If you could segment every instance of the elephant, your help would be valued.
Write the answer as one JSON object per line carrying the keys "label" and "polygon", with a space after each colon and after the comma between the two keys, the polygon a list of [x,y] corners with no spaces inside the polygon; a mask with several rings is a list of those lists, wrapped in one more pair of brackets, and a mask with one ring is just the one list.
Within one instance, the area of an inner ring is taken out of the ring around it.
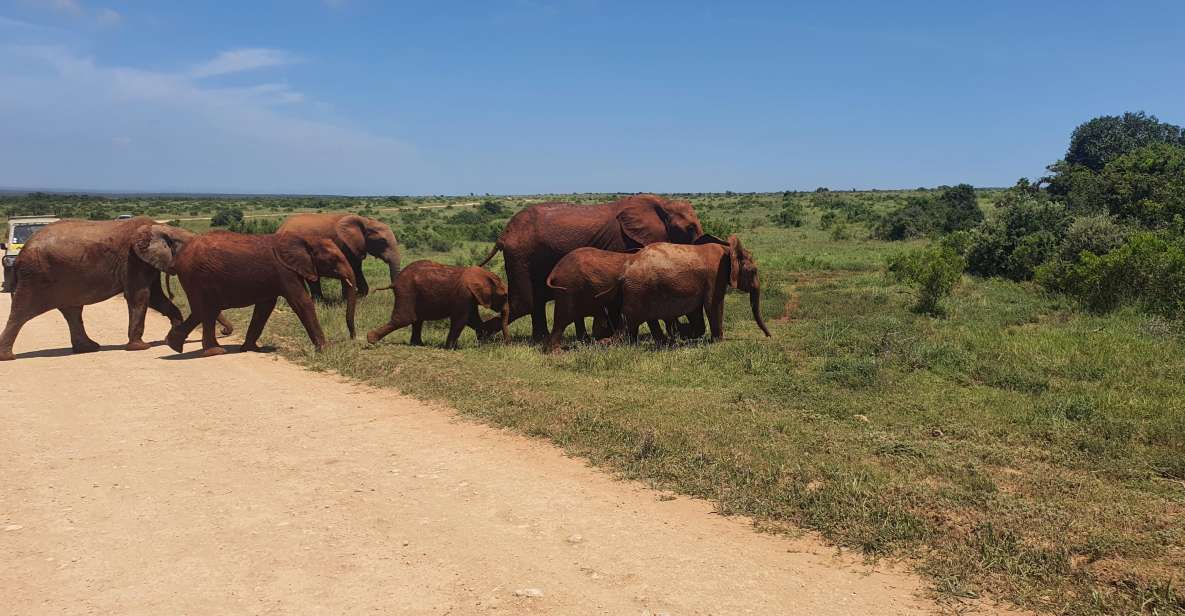
{"label": "elephant", "polygon": [[687,331],[703,331],[702,314],[706,313],[712,341],[723,340],[723,314],[725,293],[729,286],[748,293],[754,320],[765,335],[771,336],[760,313],[760,281],[756,261],[735,235],[730,235],[726,244],[709,236],[696,245],[654,244],[643,249],[630,259],[621,277],[622,311],[627,334],[632,342],[636,342],[638,328],[642,322],[658,319],[672,319],[684,315],[692,316]]}
{"label": "elephant", "polygon": [[394,289],[395,301],[389,321],[366,334],[368,342],[374,344],[392,332],[408,325],[412,326],[410,344],[422,345],[422,325],[426,320],[450,319],[450,329],[444,346],[448,349],[457,349],[457,342],[466,325],[473,327],[480,340],[488,338],[483,332],[478,309],[479,305],[498,312],[504,339],[509,342],[508,324],[509,306],[506,286],[498,276],[480,267],[473,266],[465,267],[445,265],[427,260],[420,260],[412,263],[402,270],[393,286],[376,290]]}
{"label": "elephant", "polygon": [[[588,317],[594,317],[594,334],[602,336],[621,334],[624,330],[621,315],[621,300],[619,281],[629,261],[635,256],[631,253],[609,251],[586,247],[574,250],[563,257],[548,276],[546,283],[555,301],[554,325],[544,344],[544,351],[553,352],[558,349],[564,332],[568,325]],[[648,325],[655,339],[664,339],[661,328],[656,321],[650,321]],[[578,339],[587,340],[578,327]]]}
{"label": "elephant", "polygon": [[[400,253],[397,240],[389,226],[377,220],[353,214],[337,213],[301,213],[287,217],[276,232],[297,234],[307,240],[326,239],[332,240],[346,257],[353,270],[359,296],[366,296],[370,291],[362,269],[362,261],[369,255],[376,257],[388,265],[390,273],[390,280],[393,285],[400,270]],[[319,281],[308,284],[314,299],[321,299],[322,293]]]}
{"label": "elephant", "polygon": [[354,271],[346,257],[331,239],[308,240],[298,235],[285,233],[253,235],[216,231],[197,236],[176,257],[173,268],[189,300],[192,311],[188,318],[172,327],[165,340],[179,354],[189,334],[199,323],[203,326],[202,355],[207,357],[226,353],[214,337],[214,325],[218,313],[225,309],[254,305],[254,311],[240,351],[258,351],[257,341],[280,296],[284,297],[303,325],[314,347],[320,352],[327,344],[313,302],[304,285],[325,276],[341,279],[346,293],[346,323],[352,339],[355,333],[354,321],[356,302]]}
{"label": "elephant", "polygon": [[[156,223],[146,216],[113,221],[62,220],[46,226],[31,238],[17,258],[14,267],[16,277],[10,312],[5,328],[0,336],[0,360],[14,360],[13,345],[20,330],[27,321],[52,309],[59,309],[68,324],[72,350],[76,353],[93,352],[101,347],[86,334],[82,316],[83,306],[100,302],[122,293],[127,301],[129,318],[127,351],[135,351],[150,348],[142,339],[147,307],[165,315],[174,325],[182,320],[180,310],[165,296],[160,284],[160,271],[169,271],[172,256],[196,236],[192,232]],[[154,234],[167,244],[168,258],[157,258],[146,253],[150,234]]]}
{"label": "elephant", "polygon": [[[532,321],[532,340],[540,343],[548,334],[545,303],[553,297],[546,283],[548,275],[563,256],[578,248],[589,247],[618,252],[624,252],[658,242],[692,243],[703,235],[703,227],[692,205],[685,201],[671,201],[655,195],[635,195],[606,204],[583,206],[567,203],[547,203],[530,206],[514,215],[481,265],[488,263],[500,250],[503,254],[510,293],[510,321],[530,313]],[[498,326],[498,319],[489,319],[483,326],[487,333],[493,334]],[[583,318],[577,322],[578,333],[583,333]]]}

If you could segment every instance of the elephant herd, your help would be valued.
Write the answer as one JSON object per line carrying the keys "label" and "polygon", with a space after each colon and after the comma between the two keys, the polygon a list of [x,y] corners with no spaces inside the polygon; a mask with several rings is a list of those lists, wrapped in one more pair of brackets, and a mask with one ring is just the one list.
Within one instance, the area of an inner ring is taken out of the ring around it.
{"label": "elephant herd", "polygon": [[[500,331],[509,340],[508,323],[522,316],[532,316],[532,339],[556,350],[566,327],[575,323],[577,336],[585,340],[584,317],[594,317],[594,335],[627,335],[633,342],[643,322],[660,343],[670,336],[699,337],[705,334],[704,315],[714,341],[722,338],[723,298],[729,286],[749,293],[755,322],[768,337],[760,312],[760,285],[755,261],[734,235],[723,241],[705,233],[691,204],[646,194],[590,207],[556,202],[531,206],[514,215],[481,266],[502,251],[509,284],[480,266],[460,267],[419,260],[401,269],[398,242],[388,225],[353,214],[295,214],[286,219],[275,234],[249,235],[220,231],[198,234],[141,217],[114,221],[64,220],[47,226],[31,238],[16,260],[11,310],[0,338],[0,360],[13,360],[13,344],[24,322],[57,308],[67,321],[73,352],[89,352],[100,347],[85,333],[82,308],[122,293],[129,307],[128,351],[149,348],[142,338],[147,307],[165,315],[172,325],[165,342],[179,353],[192,330],[201,324],[203,356],[225,353],[213,333],[216,322],[229,334],[230,325],[220,314],[225,309],[255,306],[241,350],[258,350],[257,341],[280,296],[287,301],[318,351],[327,344],[314,308],[322,276],[342,280],[347,326],[352,338],[357,297],[369,293],[361,263],[369,254],[388,265],[392,289],[396,297],[389,322],[369,332],[367,339],[373,344],[400,327],[412,326],[411,344],[420,344],[424,320],[451,319],[446,346],[452,348],[467,325],[484,341]],[[178,276],[192,312],[186,319],[162,288],[160,274]],[[548,301],[555,300],[555,328],[548,330],[545,307]],[[482,322],[478,305],[500,314]]]}

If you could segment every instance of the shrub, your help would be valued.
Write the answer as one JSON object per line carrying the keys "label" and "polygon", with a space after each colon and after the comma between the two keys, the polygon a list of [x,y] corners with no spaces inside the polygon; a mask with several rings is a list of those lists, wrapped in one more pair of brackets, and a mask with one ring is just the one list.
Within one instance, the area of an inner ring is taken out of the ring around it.
{"label": "shrub", "polygon": [[268,234],[275,233],[278,229],[282,221],[281,217],[271,217],[269,218],[255,218],[244,220],[232,221],[227,226],[228,230],[239,233],[252,234]]}
{"label": "shrub", "polygon": [[839,222],[832,227],[831,230],[830,237],[832,241],[843,241],[851,239],[852,235],[847,224],[843,222]]}
{"label": "shrub", "polygon": [[951,293],[958,282],[966,266],[964,258],[952,248],[940,245],[933,247],[915,250],[890,257],[887,262],[887,268],[890,274],[895,280],[913,285],[918,287],[918,298],[915,307],[916,311],[937,316],[944,313],[940,302]]}
{"label": "shrub", "polygon": [[221,208],[216,211],[211,220],[211,226],[220,227],[228,226],[234,223],[242,224],[243,220],[243,213],[241,209],[233,208]]}
{"label": "shrub", "polygon": [[1066,234],[1071,220],[1064,205],[1033,197],[1023,197],[1012,206],[1001,210],[997,217],[985,223],[975,230],[966,253],[968,268],[971,273],[982,276],[1001,276],[1014,280],[1027,280],[1032,278],[1036,267],[1054,255]]}
{"label": "shrub", "polygon": [[953,187],[942,187],[940,193],[908,197],[905,204],[882,219],[874,229],[874,235],[880,239],[891,240],[903,240],[936,233],[949,233],[973,228],[983,220],[983,213],[978,205],[973,187],[967,184],[961,184]]}
{"label": "shrub", "polygon": [[479,207],[479,211],[483,214],[490,217],[496,217],[501,215],[505,212],[505,207],[501,202],[490,199],[484,199]]}
{"label": "shrub", "polygon": [[835,224],[839,217],[839,215],[834,211],[830,210],[823,213],[820,217],[820,223],[819,225],[821,230],[826,230],[831,228]]}
{"label": "shrub", "polygon": [[1185,147],[1166,144],[1153,144],[1138,149],[1118,157],[1108,164],[1101,175],[1101,183],[1105,193],[1104,199],[1111,213],[1121,218],[1134,221],[1151,228],[1161,227],[1172,221],[1174,216],[1185,215]]}
{"label": "shrub", "polygon": [[1037,281],[1050,290],[1064,292],[1076,298],[1089,309],[1098,312],[1107,311],[1128,303],[1138,304],[1151,311],[1176,317],[1185,316],[1185,239],[1179,229],[1156,232],[1143,232],[1133,235],[1125,244],[1103,255],[1084,251],[1077,262],[1056,260],[1038,269]]}
{"label": "shrub", "polygon": [[773,221],[777,226],[788,228],[792,227],[796,228],[802,226],[804,221],[804,209],[801,203],[796,200],[787,199],[783,203],[781,210],[774,216]]}
{"label": "shrub", "polygon": [[1185,145],[1185,130],[1178,126],[1162,122],[1154,116],[1140,112],[1132,113],[1128,112],[1120,116],[1103,116],[1092,119],[1078,126],[1074,131],[1064,161],[1072,165],[1079,165],[1094,171],[1101,171],[1110,162],[1128,153],[1148,145],[1160,143]]}
{"label": "shrub", "polygon": [[1070,224],[1065,237],[1058,250],[1058,258],[1070,262],[1077,262],[1084,251],[1100,255],[1108,253],[1127,242],[1128,231],[1114,221],[1110,215],[1096,215],[1077,218]]}

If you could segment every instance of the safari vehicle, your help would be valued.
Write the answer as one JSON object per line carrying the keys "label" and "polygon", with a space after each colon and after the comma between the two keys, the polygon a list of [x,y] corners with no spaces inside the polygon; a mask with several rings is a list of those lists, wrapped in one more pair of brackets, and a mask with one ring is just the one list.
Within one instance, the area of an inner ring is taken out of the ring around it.
{"label": "safari vehicle", "polygon": [[0,252],[4,252],[2,258],[3,268],[3,281],[2,292],[11,292],[14,271],[13,267],[17,256],[23,246],[34,233],[43,227],[60,219],[51,215],[44,215],[40,216],[18,216],[9,218],[4,242],[0,244]]}

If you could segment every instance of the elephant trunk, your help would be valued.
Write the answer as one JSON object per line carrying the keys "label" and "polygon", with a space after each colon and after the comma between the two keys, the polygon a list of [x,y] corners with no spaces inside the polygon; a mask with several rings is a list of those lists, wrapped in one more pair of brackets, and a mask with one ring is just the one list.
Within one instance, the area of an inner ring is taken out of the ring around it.
{"label": "elephant trunk", "polygon": [[507,298],[503,303],[501,311],[501,330],[503,334],[505,343],[509,344],[511,340],[508,329],[510,313],[510,304]]}
{"label": "elephant trunk", "polygon": [[771,335],[761,315],[760,290],[755,288],[750,291],[750,300],[753,316],[758,326],[763,332],[769,338]]}
{"label": "elephant trunk", "polygon": [[397,248],[392,246],[385,251],[380,258],[383,261],[388,265],[390,273],[390,278],[391,286],[394,286],[397,277],[400,271],[400,265],[401,261],[399,252]]}
{"label": "elephant trunk", "polygon": [[357,291],[353,281],[349,279],[345,280],[346,308],[346,324],[351,339],[356,338],[355,317],[357,301]]}

